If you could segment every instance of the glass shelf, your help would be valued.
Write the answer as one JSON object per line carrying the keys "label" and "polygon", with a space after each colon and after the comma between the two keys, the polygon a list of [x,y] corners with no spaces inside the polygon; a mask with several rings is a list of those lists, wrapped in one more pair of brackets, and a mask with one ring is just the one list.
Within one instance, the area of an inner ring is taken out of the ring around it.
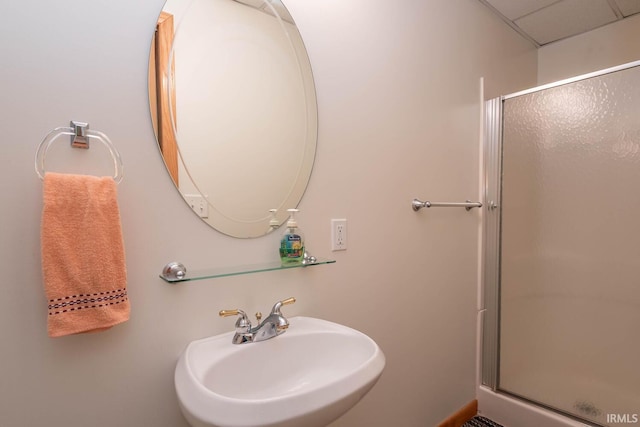
{"label": "glass shelf", "polygon": [[224,277],[238,275],[249,274],[270,271],[312,267],[318,265],[335,263],[337,261],[319,258],[314,263],[308,264],[304,264],[282,265],[280,261],[267,263],[230,267],[205,269],[199,270],[187,271],[183,277],[179,278],[169,278],[162,275],[158,276],[169,283],[174,283],[198,280]]}

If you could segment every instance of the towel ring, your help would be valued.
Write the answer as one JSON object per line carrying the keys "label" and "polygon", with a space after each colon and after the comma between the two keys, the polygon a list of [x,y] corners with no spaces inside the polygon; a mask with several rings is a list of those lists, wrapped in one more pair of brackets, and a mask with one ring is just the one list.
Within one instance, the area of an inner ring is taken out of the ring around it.
{"label": "towel ring", "polygon": [[40,144],[36,152],[35,163],[36,172],[40,179],[44,179],[45,169],[45,156],[47,151],[54,141],[63,136],[71,136],[71,147],[88,148],[91,140],[96,140],[104,144],[109,151],[112,157],[115,170],[113,178],[116,183],[121,182],[123,175],[123,166],[121,158],[118,152],[110,140],[104,133],[97,131],[88,129],[88,124],[71,121],[71,127],[59,127],[52,130],[43,140]]}

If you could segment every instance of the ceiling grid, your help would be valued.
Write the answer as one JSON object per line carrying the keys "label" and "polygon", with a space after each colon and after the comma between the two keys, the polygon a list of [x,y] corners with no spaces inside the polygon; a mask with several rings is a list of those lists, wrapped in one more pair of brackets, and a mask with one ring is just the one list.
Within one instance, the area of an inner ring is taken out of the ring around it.
{"label": "ceiling grid", "polygon": [[538,47],[592,30],[628,17],[640,12],[640,0],[478,0],[488,7],[515,30]]}

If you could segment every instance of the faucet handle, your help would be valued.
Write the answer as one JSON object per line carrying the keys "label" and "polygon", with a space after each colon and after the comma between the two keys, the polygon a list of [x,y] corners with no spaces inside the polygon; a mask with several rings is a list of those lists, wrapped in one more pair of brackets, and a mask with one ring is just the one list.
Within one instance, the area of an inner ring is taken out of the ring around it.
{"label": "faucet handle", "polygon": [[251,327],[251,321],[247,318],[246,314],[243,310],[237,309],[231,310],[221,310],[218,316],[225,317],[236,315],[240,316],[235,324],[236,332],[239,333],[245,333],[249,331]]}
{"label": "faucet handle", "polygon": [[282,305],[287,305],[295,303],[296,301],[295,297],[291,297],[282,301],[280,301]]}
{"label": "faucet handle", "polygon": [[276,314],[281,315],[280,309],[282,307],[280,306],[292,304],[296,302],[296,300],[293,296],[289,298],[281,301],[276,302],[271,311],[271,314]]}
{"label": "faucet handle", "polygon": [[244,312],[241,311],[243,310],[236,309],[232,309],[234,310],[222,310],[219,312],[219,316],[222,317],[226,317],[234,315],[238,315]]}

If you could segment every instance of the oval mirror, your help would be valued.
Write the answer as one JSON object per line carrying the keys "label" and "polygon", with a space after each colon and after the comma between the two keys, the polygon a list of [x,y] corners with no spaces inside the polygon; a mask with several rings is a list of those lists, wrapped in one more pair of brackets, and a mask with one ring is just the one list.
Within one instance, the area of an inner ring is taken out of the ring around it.
{"label": "oval mirror", "polygon": [[206,223],[224,234],[241,238],[262,236],[275,229],[270,210],[275,209],[278,226],[286,220],[286,210],[297,206],[307,186],[315,156],[317,137],[317,106],[311,67],[302,39],[290,14],[279,0],[168,0],[159,18],[150,56],[149,77],[150,108],[157,139],[167,170],[183,198]]}

